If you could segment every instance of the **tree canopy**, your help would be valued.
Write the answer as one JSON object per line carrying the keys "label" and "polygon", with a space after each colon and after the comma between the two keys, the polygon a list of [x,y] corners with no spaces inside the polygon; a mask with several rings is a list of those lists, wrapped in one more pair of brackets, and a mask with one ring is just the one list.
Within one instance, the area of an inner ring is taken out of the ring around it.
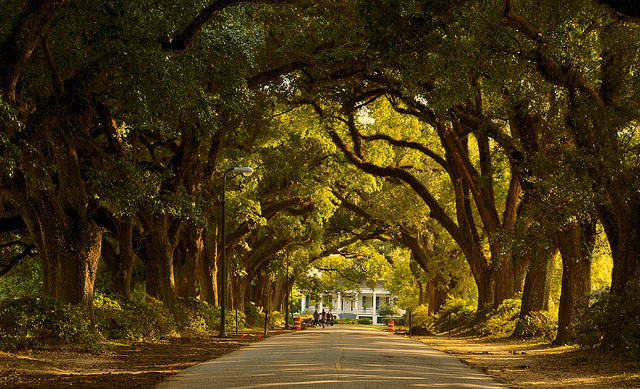
{"label": "tree canopy", "polygon": [[[217,306],[222,288],[229,288],[230,304],[241,309],[249,300],[268,307],[282,307],[288,281],[311,285],[308,268],[325,270],[324,288],[339,290],[368,279],[414,276],[417,285],[407,303],[429,303],[432,313],[470,282],[475,286],[478,310],[497,308],[505,301],[522,295],[522,317],[548,308],[555,256],[560,253],[562,272],[558,342],[570,341],[576,320],[589,308],[593,255],[601,225],[612,257],[611,294],[624,301],[640,279],[640,182],[638,178],[639,60],[637,7],[626,1],[514,1],[324,1],[284,0],[169,2],[4,0],[0,37],[0,230],[2,276],[31,255],[40,260],[43,294],[82,306],[90,314],[98,267],[107,267],[115,294],[130,295],[135,262],[142,263],[147,294],[160,299],[172,310],[177,297],[198,297]],[[252,166],[257,173],[249,179],[231,176],[223,190],[222,175],[234,166]],[[616,347],[626,343],[612,327],[602,342]],[[221,250],[220,228],[223,222],[228,229],[225,250]],[[223,263],[233,270],[226,280],[217,270]],[[228,207],[228,218],[220,220],[220,205]],[[398,281],[397,290],[412,290]]]}

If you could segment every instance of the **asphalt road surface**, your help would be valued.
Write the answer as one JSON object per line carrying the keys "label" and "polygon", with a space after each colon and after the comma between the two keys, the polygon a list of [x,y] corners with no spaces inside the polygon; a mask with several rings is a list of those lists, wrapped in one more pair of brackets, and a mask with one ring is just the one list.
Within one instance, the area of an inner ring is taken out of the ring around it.
{"label": "asphalt road surface", "polygon": [[423,387],[432,388],[506,388],[481,372],[459,362],[456,358],[415,341],[368,327],[335,326],[324,328],[308,329],[298,332],[274,336],[222,357],[186,369],[159,385],[156,389],[251,388],[383,388],[387,389]]}

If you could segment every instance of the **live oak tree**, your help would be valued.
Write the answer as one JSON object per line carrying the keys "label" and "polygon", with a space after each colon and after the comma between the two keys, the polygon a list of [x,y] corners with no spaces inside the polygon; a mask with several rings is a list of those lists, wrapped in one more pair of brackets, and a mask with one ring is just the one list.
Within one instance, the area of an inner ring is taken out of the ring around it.
{"label": "live oak tree", "polygon": [[[172,307],[176,297],[200,297],[216,305],[221,284],[216,272],[221,261],[230,261],[241,276],[224,283],[238,288],[236,306],[271,289],[275,300],[282,300],[281,286],[270,285],[274,274],[281,274],[283,251],[303,241],[311,262],[344,249],[371,248],[356,241],[377,239],[408,246],[424,271],[446,270],[447,259],[431,267],[443,239],[440,231],[431,251],[432,221],[436,219],[465,254],[480,292],[479,308],[493,306],[523,290],[522,316],[546,308],[552,259],[559,250],[564,265],[558,343],[571,339],[571,325],[589,303],[589,271],[597,218],[603,224],[613,256],[612,294],[625,301],[628,288],[640,278],[637,159],[638,29],[637,8],[624,1],[521,2],[305,1],[268,1],[156,2],[34,0],[27,2],[5,1],[0,35],[0,199],[3,221],[19,216],[24,224],[11,231],[26,230],[34,245],[14,258],[37,252],[42,262],[45,294],[90,308],[99,254],[113,273],[114,291],[128,295],[134,256],[145,260],[148,292]],[[232,183],[229,205],[237,217],[231,220],[226,259],[220,257],[218,216],[222,172],[239,164],[253,165],[265,171],[246,183]],[[377,192],[388,208],[364,207],[360,201]],[[394,214],[393,207],[408,212],[418,204],[425,217],[410,218]],[[618,346],[624,341],[612,330],[605,341]],[[351,231],[339,226],[351,216],[355,228]],[[312,111],[321,121],[303,117]],[[372,175],[354,174],[354,166]],[[308,176],[293,172],[298,165]],[[242,203],[253,205],[242,213]]]}
{"label": "live oak tree", "polygon": [[[3,161],[0,194],[0,200],[16,209],[21,215],[38,250],[42,263],[45,294],[82,306],[91,314],[94,281],[100,253],[102,231],[91,217],[92,205],[82,176],[81,162],[78,156],[78,137],[88,135],[92,112],[90,102],[86,100],[79,85],[92,82],[94,77],[73,66],[68,67],[70,71],[63,79],[49,51],[49,42],[45,39],[54,29],[50,23],[65,1],[33,1],[21,5],[13,4],[4,15],[10,23],[3,23],[3,38],[0,48],[0,92],[2,108],[2,153]],[[38,46],[41,50],[43,60],[33,62],[32,55]]]}
{"label": "live oak tree", "polygon": [[[209,146],[211,157],[202,170],[211,174],[219,139],[212,136],[234,121],[218,121],[216,107],[232,103],[231,93],[248,78],[243,72],[248,62],[238,55],[230,62],[228,52],[209,51],[209,56],[175,54],[194,46],[196,36],[207,36],[196,54],[202,54],[203,46],[223,48],[225,38],[236,39],[236,32],[218,34],[202,27],[224,8],[237,2],[214,3],[203,10],[192,4],[178,12],[162,4],[146,7],[142,4],[89,2],[32,1],[26,4],[9,2],[3,34],[1,63],[2,73],[3,162],[2,201],[20,211],[38,248],[45,275],[45,293],[89,308],[103,231],[94,220],[91,213],[106,203],[120,205],[105,212],[125,221],[135,214],[143,227],[150,293],[162,298],[171,307],[174,296],[172,253],[179,245],[185,214],[197,210],[188,204],[198,204],[193,168],[202,149]],[[87,172],[103,184],[118,183],[132,186],[118,193],[132,196],[116,202],[108,198],[108,191],[99,192],[100,182],[87,186]],[[126,264],[120,269],[125,283],[131,256],[128,237],[122,237],[119,256],[127,255]],[[187,19],[193,20],[176,39],[159,39],[161,34],[179,30]],[[217,73],[202,71],[208,63],[216,64]],[[190,225],[189,239],[197,239],[198,229]],[[148,177],[141,193],[136,193],[142,177]],[[126,235],[130,229],[122,228],[119,233]]]}
{"label": "live oak tree", "polygon": [[[522,45],[517,56],[529,64],[545,81],[561,90],[564,96],[566,135],[573,140],[575,148],[567,151],[578,156],[580,164],[576,171],[584,181],[592,184],[585,187],[593,196],[598,215],[606,231],[612,252],[614,264],[611,291],[624,300],[628,285],[639,282],[639,256],[636,243],[638,222],[634,218],[637,189],[637,167],[633,159],[636,154],[632,133],[638,119],[637,90],[637,78],[638,54],[637,39],[628,39],[638,33],[637,24],[620,18],[594,2],[569,2],[560,13],[544,2],[535,7],[528,7],[505,1],[501,21],[507,33],[515,33]],[[606,343],[617,346],[621,341],[616,334],[610,333]],[[594,18],[584,18],[590,14]]]}

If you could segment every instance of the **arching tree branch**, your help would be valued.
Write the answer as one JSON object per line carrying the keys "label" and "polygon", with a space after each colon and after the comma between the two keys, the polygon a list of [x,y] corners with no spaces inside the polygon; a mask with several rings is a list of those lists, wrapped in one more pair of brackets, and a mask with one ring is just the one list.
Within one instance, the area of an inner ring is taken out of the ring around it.
{"label": "arching tree branch", "polygon": [[16,245],[20,245],[26,247],[23,251],[12,259],[7,265],[0,265],[2,268],[0,271],[0,277],[1,277],[9,273],[10,270],[15,266],[23,259],[28,256],[33,256],[38,255],[32,251],[35,249],[35,245],[31,244],[26,244],[23,242],[18,241],[14,241],[5,244],[0,247],[8,247]]}

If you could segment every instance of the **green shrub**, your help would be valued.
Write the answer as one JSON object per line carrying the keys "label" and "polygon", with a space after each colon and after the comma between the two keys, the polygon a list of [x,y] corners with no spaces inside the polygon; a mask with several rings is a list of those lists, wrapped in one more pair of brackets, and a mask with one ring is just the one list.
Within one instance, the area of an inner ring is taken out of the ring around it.
{"label": "green shrub", "polygon": [[414,327],[423,327],[427,329],[432,329],[434,324],[434,320],[433,316],[429,314],[428,306],[423,304],[416,307],[412,310],[411,315],[411,325]]}
{"label": "green shrub", "polygon": [[136,300],[128,300],[115,296],[106,296],[97,293],[94,302],[95,318],[99,331],[108,339],[116,339],[138,341],[145,339],[157,339],[162,336],[171,336],[176,335],[177,326],[171,314],[159,300],[147,297],[146,301]]}
{"label": "green shrub", "polygon": [[454,298],[448,300],[441,308],[440,312],[436,315],[436,319],[434,324],[437,331],[448,331],[449,327],[449,318],[451,318],[451,329],[469,330],[471,328],[476,317],[476,307],[474,303],[465,299],[458,298]]}
{"label": "green shrub", "polygon": [[513,333],[517,319],[519,315],[521,304],[521,299],[507,299],[497,309],[484,312],[484,315],[478,315],[475,327],[479,334],[494,337],[508,337]]}
{"label": "green shrub", "polygon": [[356,320],[354,319],[345,318],[343,319],[339,319],[334,322],[337,324],[356,324]]}
{"label": "green shrub", "polygon": [[371,323],[371,319],[366,317],[364,317],[356,320],[357,324],[366,325],[370,325]]}
{"label": "green shrub", "polygon": [[246,323],[247,327],[264,327],[264,313],[262,307],[258,307],[252,302],[246,302],[245,305],[245,311]]}
{"label": "green shrub", "polygon": [[605,292],[599,300],[592,305],[576,324],[575,329],[576,343],[585,348],[604,347],[619,352],[625,353],[635,358],[640,358],[640,285],[635,284],[627,287],[625,299]]}
{"label": "green shrub", "polygon": [[392,304],[382,304],[378,310],[377,311],[378,315],[382,316],[383,317],[387,317],[398,316],[400,312],[399,308],[396,305]]}
{"label": "green shrub", "polygon": [[269,325],[272,327],[284,327],[285,323],[285,319],[284,314],[278,311],[274,311],[269,313]]}
{"label": "green shrub", "polygon": [[514,335],[520,337],[541,337],[549,339],[554,339],[557,331],[557,313],[542,311],[529,313],[524,319],[518,319]]}
{"label": "green shrub", "polygon": [[37,297],[26,297],[18,299],[9,299],[0,301],[0,348],[6,350],[45,347],[51,345],[60,345],[73,344],[82,349],[91,350],[95,345],[100,336],[93,329],[85,311],[79,307],[66,304],[57,299]]}
{"label": "green shrub", "polygon": [[[205,301],[194,298],[177,298],[177,325],[179,330],[187,330],[199,332],[205,332],[218,330],[220,326],[220,309],[214,307]],[[235,310],[229,310],[227,313],[227,323],[233,323],[235,326]],[[244,314],[242,316],[244,321]]]}

